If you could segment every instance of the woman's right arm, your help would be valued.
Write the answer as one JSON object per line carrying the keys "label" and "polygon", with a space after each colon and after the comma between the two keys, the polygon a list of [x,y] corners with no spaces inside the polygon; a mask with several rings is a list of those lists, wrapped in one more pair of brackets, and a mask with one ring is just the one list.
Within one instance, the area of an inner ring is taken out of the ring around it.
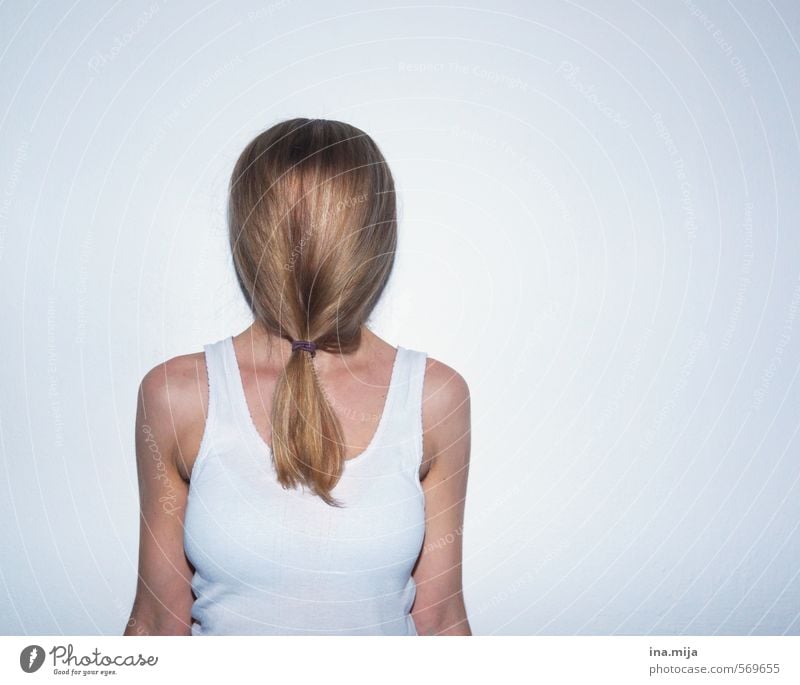
{"label": "woman's right arm", "polygon": [[184,552],[184,515],[189,486],[178,470],[179,442],[181,435],[181,408],[185,414],[190,383],[178,357],[154,368],[146,374],[141,383],[138,396],[135,443],[140,500],[140,529],[137,589],[130,617],[123,635],[191,635],[192,573]]}

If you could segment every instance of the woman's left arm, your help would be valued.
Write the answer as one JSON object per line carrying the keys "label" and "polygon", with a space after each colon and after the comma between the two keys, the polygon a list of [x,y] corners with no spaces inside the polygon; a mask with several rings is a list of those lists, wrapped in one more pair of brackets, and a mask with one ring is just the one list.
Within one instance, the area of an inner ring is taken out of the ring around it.
{"label": "woman's left arm", "polygon": [[431,466],[422,483],[426,510],[426,532],[422,550],[413,575],[418,586],[412,614],[419,635],[472,635],[463,596],[462,577],[463,526],[470,454],[470,394],[466,381],[450,367],[431,359],[426,373],[423,416],[424,424],[424,453],[431,456]]}

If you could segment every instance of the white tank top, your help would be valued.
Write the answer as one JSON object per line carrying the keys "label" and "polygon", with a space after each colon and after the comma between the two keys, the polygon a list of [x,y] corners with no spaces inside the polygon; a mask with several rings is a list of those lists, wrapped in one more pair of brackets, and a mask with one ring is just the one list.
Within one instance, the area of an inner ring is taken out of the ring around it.
{"label": "white tank top", "polygon": [[425,528],[425,502],[419,475],[422,458],[422,393],[427,354],[398,346],[383,412],[370,446],[353,460],[346,461],[341,479],[331,493],[345,506],[332,508],[303,486],[285,491],[277,480],[269,448],[251,420],[231,337],[204,346],[209,386],[209,404],[204,434],[191,475],[184,525],[184,548],[195,570],[191,583],[195,598],[192,608],[192,635],[305,634],[418,635],[410,612],[417,590],[411,572],[421,551]]}

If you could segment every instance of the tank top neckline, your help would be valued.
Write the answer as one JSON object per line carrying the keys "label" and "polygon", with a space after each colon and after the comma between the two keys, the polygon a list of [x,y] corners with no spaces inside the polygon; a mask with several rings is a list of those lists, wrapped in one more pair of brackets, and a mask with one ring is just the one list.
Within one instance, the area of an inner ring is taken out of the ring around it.
{"label": "tank top neckline", "polygon": [[[228,373],[232,387],[233,400],[236,405],[235,410],[240,414],[254,445],[260,450],[265,451],[269,457],[268,461],[272,465],[272,448],[264,439],[259,432],[253,419],[248,405],[243,381],[237,359],[232,335],[225,338],[224,352],[227,359]],[[369,458],[379,447],[391,419],[399,384],[400,368],[405,350],[402,346],[397,345],[383,410],[372,438],[365,449],[357,455],[344,461],[344,469],[350,469]]]}

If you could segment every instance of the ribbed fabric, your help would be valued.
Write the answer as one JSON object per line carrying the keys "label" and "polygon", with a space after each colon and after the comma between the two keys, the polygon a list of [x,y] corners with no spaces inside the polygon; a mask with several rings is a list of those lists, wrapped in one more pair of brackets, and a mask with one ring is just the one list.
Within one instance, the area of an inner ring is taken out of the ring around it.
{"label": "ribbed fabric", "polygon": [[192,474],[184,525],[185,553],[195,569],[191,584],[196,598],[192,608],[192,635],[318,634],[387,635],[417,635],[410,611],[417,591],[411,572],[421,551],[425,527],[425,502],[419,475],[422,456],[422,393],[427,354],[398,346],[383,413],[371,444],[363,453],[345,463],[343,476],[332,492],[345,508],[332,508],[305,488],[284,490],[277,480],[269,447],[259,434],[250,416],[231,337],[204,346],[209,381],[209,404],[205,430]]}

